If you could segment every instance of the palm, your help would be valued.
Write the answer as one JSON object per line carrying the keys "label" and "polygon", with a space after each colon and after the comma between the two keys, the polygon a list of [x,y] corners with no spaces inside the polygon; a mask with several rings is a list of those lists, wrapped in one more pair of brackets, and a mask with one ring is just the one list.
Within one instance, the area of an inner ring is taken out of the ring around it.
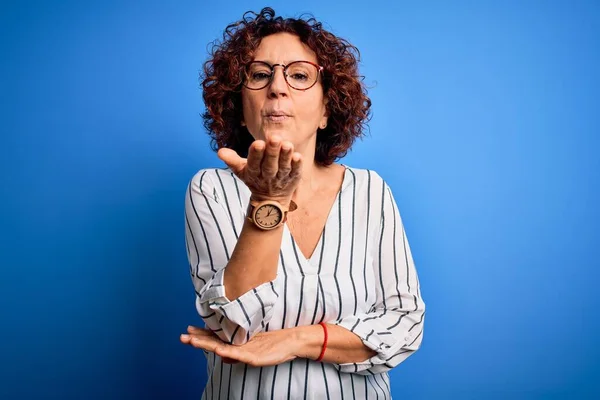
{"label": "palm", "polygon": [[242,158],[233,149],[223,148],[219,150],[218,155],[228,166],[246,185],[256,198],[284,200],[289,200],[300,180],[302,163],[300,154],[293,151],[293,145],[289,142],[281,142],[279,137],[273,137],[266,143],[260,140],[253,142],[248,151],[248,158]]}
{"label": "palm", "polygon": [[238,361],[253,366],[274,366],[294,359],[298,356],[295,347],[290,345],[290,334],[284,330],[268,332],[261,332],[254,336],[246,343],[242,345],[231,345],[224,342],[213,333],[205,329],[193,327],[188,327],[188,335],[183,335],[181,341],[197,348],[201,348],[207,351],[213,352],[229,362],[234,362]]}

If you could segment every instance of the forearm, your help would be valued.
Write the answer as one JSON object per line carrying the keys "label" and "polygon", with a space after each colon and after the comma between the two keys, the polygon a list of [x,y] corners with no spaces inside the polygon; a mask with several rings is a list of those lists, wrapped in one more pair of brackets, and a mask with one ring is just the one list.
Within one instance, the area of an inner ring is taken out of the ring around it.
{"label": "forearm", "polygon": [[[326,324],[328,333],[328,342],[322,361],[325,362],[339,364],[361,362],[366,360],[374,356],[376,352],[365,346],[360,338],[346,328],[336,325]],[[322,350],[324,341],[324,330],[322,326],[318,325],[294,327],[293,329],[295,334],[299,357],[315,360],[318,358]]]}
{"label": "forearm", "polygon": [[224,272],[224,284],[227,298],[232,301],[248,291],[266,282],[274,280],[277,275],[278,261],[283,232],[283,225],[270,231],[262,231],[251,222],[246,219],[238,241]]}

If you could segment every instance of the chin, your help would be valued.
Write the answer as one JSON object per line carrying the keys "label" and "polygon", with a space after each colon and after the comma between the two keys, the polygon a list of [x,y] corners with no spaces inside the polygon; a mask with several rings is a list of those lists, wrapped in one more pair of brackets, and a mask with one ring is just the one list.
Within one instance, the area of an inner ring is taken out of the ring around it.
{"label": "chin", "polygon": [[267,140],[271,137],[275,135],[281,136],[282,140],[286,140],[291,141],[291,139],[289,136],[289,129],[285,129],[282,127],[271,127],[264,132],[264,136],[265,140]]}

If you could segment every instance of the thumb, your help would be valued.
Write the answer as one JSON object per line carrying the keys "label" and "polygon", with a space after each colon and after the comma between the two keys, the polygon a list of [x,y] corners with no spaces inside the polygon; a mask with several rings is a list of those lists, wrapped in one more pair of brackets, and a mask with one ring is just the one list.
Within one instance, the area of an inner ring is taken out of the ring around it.
{"label": "thumb", "polygon": [[236,175],[240,173],[244,168],[247,163],[247,159],[240,157],[234,150],[227,148],[220,148],[217,154],[220,159],[225,162],[225,163]]}

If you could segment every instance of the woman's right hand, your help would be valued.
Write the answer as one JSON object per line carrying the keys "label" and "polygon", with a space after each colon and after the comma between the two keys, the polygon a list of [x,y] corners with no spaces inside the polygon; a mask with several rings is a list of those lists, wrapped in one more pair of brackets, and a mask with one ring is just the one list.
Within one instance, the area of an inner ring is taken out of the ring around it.
{"label": "woman's right hand", "polygon": [[267,141],[255,140],[250,146],[247,159],[239,156],[234,150],[226,148],[219,149],[218,155],[228,166],[248,187],[252,194],[252,199],[257,201],[270,200],[275,200],[287,205],[297,187],[301,177],[302,157],[300,153],[294,152],[293,144],[288,141],[282,141],[280,136],[275,135]]}

